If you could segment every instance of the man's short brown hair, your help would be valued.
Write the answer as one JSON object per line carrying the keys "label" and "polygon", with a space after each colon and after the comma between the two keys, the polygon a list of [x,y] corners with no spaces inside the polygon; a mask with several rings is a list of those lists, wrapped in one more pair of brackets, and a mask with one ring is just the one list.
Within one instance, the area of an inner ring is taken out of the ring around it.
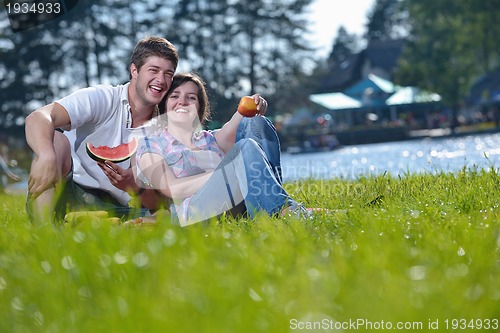
{"label": "man's short brown hair", "polygon": [[155,56],[161,58],[171,61],[174,65],[174,69],[176,69],[178,64],[178,52],[174,45],[166,39],[161,37],[148,36],[139,41],[136,45],[132,54],[131,59],[131,64],[133,63],[137,67],[138,71],[142,67],[149,57]]}

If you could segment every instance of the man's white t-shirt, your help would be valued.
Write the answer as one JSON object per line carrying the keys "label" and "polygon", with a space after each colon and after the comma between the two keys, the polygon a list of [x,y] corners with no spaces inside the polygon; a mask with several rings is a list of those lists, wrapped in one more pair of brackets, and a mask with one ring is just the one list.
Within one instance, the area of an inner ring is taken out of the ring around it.
{"label": "man's white t-shirt", "polygon": [[[88,188],[99,189],[107,192],[119,201],[122,205],[126,206],[130,199],[130,195],[112,185],[107,177],[94,160],[89,157],[86,151],[87,141],[96,146],[103,146],[114,147],[124,143],[128,143],[135,136],[144,136],[149,127],[146,125],[132,129],[132,118],[128,96],[128,89],[129,83],[124,85],[112,86],[102,85],[81,89],[57,101],[61,105],[67,110],[71,121],[71,129],[64,132],[70,142],[73,162],[73,180],[78,184]],[[117,164],[125,169],[130,167],[130,159]]]}

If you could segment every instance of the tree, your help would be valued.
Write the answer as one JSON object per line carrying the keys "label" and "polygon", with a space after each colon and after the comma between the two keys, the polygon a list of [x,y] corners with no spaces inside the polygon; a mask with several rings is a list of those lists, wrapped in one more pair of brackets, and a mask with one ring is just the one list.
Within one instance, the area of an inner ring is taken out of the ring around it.
{"label": "tree", "polygon": [[229,97],[239,95],[243,92],[249,93],[257,90],[272,93],[276,91],[276,82],[293,73],[295,67],[307,58],[309,49],[301,38],[306,30],[307,23],[300,16],[311,0],[291,1],[274,1],[264,0],[254,1],[200,0],[192,1],[181,0],[175,14],[178,32],[184,36],[180,41],[179,47],[186,56],[191,67],[201,73],[216,91]]}
{"label": "tree", "polygon": [[[312,62],[310,56],[311,50],[302,38],[307,30],[307,22],[303,17],[305,9],[311,0],[292,1],[288,0],[277,1],[265,0],[252,1],[204,0],[180,0],[175,13],[179,50],[191,68],[198,72],[204,77],[212,91],[212,98],[217,104],[217,118],[227,118],[228,114],[234,112],[236,100],[243,95],[258,92],[267,96],[278,94],[290,85],[297,74],[302,72],[308,61]],[[280,107],[278,98],[275,106]]]}
{"label": "tree", "polygon": [[[22,118],[37,107],[50,102],[78,88],[101,83],[119,84],[128,80],[129,56],[136,41],[146,35],[163,35],[178,47],[180,55],[179,71],[195,70],[199,72],[207,82],[212,95],[212,99],[223,112],[219,114],[227,120],[227,112],[233,112],[237,101],[242,95],[258,92],[269,98],[274,94],[279,95],[290,87],[300,85],[296,78],[302,76],[309,63],[313,63],[311,50],[304,39],[308,23],[304,17],[305,10],[312,0],[258,0],[250,2],[241,0],[151,0],[145,2],[122,2],[111,0],[89,0],[80,2],[74,9],[57,19],[35,28],[15,34],[4,29],[0,31],[0,73],[4,79],[0,83],[0,127],[9,119]],[[277,107],[282,99],[276,97]]]}
{"label": "tree", "polygon": [[129,80],[128,65],[131,50],[136,40],[135,34],[140,34],[135,24],[129,24],[135,20],[139,25],[145,21],[144,17],[158,17],[152,21],[159,21],[160,12],[150,15],[150,8],[144,6],[131,9],[134,4],[125,4],[111,0],[91,0],[84,2],[80,2],[76,7],[57,19],[27,30],[15,33],[8,29],[8,20],[3,20],[0,29],[0,50],[2,54],[0,61],[0,74],[4,78],[0,84],[0,127],[23,126],[23,117],[40,106],[48,103],[78,88],[107,82],[117,84]]}
{"label": "tree", "polygon": [[[302,91],[309,94],[320,93],[325,93],[339,90],[345,83],[344,79],[338,80],[339,76],[337,74],[353,66],[353,60],[362,48],[362,41],[360,37],[355,34],[348,33],[344,26],[340,26],[334,39],[332,48],[329,55],[326,59],[320,59],[316,62],[316,66],[311,76],[302,85]],[[341,74],[342,77],[347,77]]]}
{"label": "tree", "polygon": [[470,28],[470,33],[462,37],[467,40],[467,44],[471,46],[475,54],[475,62],[478,68],[479,73],[487,73],[495,70],[500,67],[499,54],[500,56],[500,43],[498,42],[500,34],[500,26],[496,23],[500,13],[500,9],[496,0],[486,0],[480,1],[468,0],[463,2],[463,8],[464,20]]}
{"label": "tree", "polygon": [[2,55],[0,66],[0,75],[4,78],[0,82],[0,126],[6,128],[23,126],[22,119],[29,109],[37,105],[34,101],[44,101],[53,97],[49,88],[56,78],[52,74],[62,68],[62,53],[58,43],[53,43],[50,37],[53,33],[50,27],[44,30],[33,29],[15,33],[4,25],[0,35],[0,51]]}
{"label": "tree", "polygon": [[332,65],[339,65],[343,62],[347,60],[352,55],[359,51],[360,44],[359,39],[355,34],[349,34],[345,28],[342,25],[338,30],[332,49],[328,57],[328,63]]}
{"label": "tree", "polygon": [[377,0],[374,5],[368,16],[368,22],[366,26],[367,30],[365,37],[368,42],[379,40],[384,40],[399,39],[405,36],[407,32],[407,28],[405,25],[407,12],[404,11],[402,7],[402,0]]}
{"label": "tree", "polygon": [[452,113],[452,129],[456,124],[456,118],[459,106],[473,81],[491,67],[498,66],[498,44],[490,33],[488,29],[493,29],[496,33],[499,28],[489,25],[493,18],[499,14],[500,8],[494,6],[493,1],[486,1],[479,4],[472,0],[443,0],[439,1],[427,0],[414,1],[406,0],[405,5],[408,10],[411,28],[408,42],[404,50],[396,76],[398,82],[405,85],[417,85],[425,89],[438,92],[442,96],[445,103],[451,107]]}
{"label": "tree", "polygon": [[[66,77],[71,79],[72,85],[78,87],[89,86],[106,82],[117,84],[125,81],[128,77],[128,72],[122,63],[128,60],[130,49],[133,45],[132,32],[133,25],[129,24],[128,10],[129,5],[110,0],[92,0],[80,4],[72,11],[65,15],[59,23],[57,38],[63,40],[65,70],[70,71]],[[60,93],[67,93],[66,89]],[[71,85],[65,82],[66,87]]]}

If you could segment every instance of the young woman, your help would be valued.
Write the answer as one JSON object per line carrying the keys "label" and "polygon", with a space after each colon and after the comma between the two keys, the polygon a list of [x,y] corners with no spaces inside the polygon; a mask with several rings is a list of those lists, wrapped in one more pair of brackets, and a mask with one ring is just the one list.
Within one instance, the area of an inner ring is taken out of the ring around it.
{"label": "young woman", "polygon": [[183,73],[175,75],[164,104],[159,105],[164,110],[164,125],[154,135],[143,138],[140,142],[136,157],[136,177],[142,182],[158,190],[165,196],[173,200],[172,211],[182,226],[211,219],[227,212],[234,214],[245,212],[252,218],[260,211],[264,211],[271,215],[279,213],[286,208],[300,206],[286,193],[282,185],[280,161],[280,149],[277,135],[270,121],[261,115],[265,112],[267,103],[257,94],[252,96],[257,104],[260,114],[252,118],[245,118],[236,111],[232,117],[222,128],[214,131],[203,130],[201,126],[211,115],[205,85],[201,78],[194,74]]}

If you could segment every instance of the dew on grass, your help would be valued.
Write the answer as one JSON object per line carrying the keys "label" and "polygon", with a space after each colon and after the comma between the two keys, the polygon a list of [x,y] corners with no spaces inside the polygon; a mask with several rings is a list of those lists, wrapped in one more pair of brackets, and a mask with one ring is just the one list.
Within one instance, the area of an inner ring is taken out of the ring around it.
{"label": "dew on grass", "polygon": [[477,285],[470,286],[465,292],[465,297],[468,299],[473,300],[477,300],[483,295],[484,291],[483,287],[479,284],[475,284]]}
{"label": "dew on grass", "polygon": [[14,297],[11,301],[11,307],[15,310],[20,311],[24,311],[24,306],[21,299],[18,297]]}
{"label": "dew on grass", "polygon": [[276,292],[276,290],[273,284],[267,283],[265,283],[262,287],[262,291],[267,297],[267,299],[272,300],[273,300]]}
{"label": "dew on grass", "polygon": [[136,267],[141,268],[142,268],[148,265],[149,261],[149,257],[143,252],[138,252],[140,253],[136,253],[132,258],[132,261]]}
{"label": "dew on grass", "polygon": [[87,286],[83,286],[78,289],[78,295],[83,298],[86,299],[90,299],[92,295],[91,292],[90,288]]}
{"label": "dew on grass", "polygon": [[418,248],[415,247],[411,247],[409,251],[410,257],[416,257],[420,253]]}
{"label": "dew on grass", "polygon": [[41,264],[41,266],[43,270],[46,274],[49,274],[51,271],[51,266],[49,262],[47,261],[42,261]]}
{"label": "dew on grass", "polygon": [[459,247],[459,249],[457,251],[458,256],[464,256],[466,254],[465,250],[461,247]]}
{"label": "dew on grass", "polygon": [[62,267],[67,270],[70,270],[77,266],[76,265],[73,260],[71,256],[66,256],[62,258],[61,263]]}
{"label": "dew on grass", "polygon": [[249,295],[252,300],[256,302],[260,302],[264,300],[262,298],[254,289],[250,288],[249,289]]}
{"label": "dew on grass", "polygon": [[446,269],[445,274],[446,277],[451,280],[457,278],[464,277],[468,274],[469,270],[468,266],[464,263],[460,263],[460,264],[455,265]]}
{"label": "dew on grass", "polygon": [[169,247],[173,246],[176,242],[177,238],[175,232],[171,229],[170,229],[166,231],[163,236],[163,241],[165,245]]}
{"label": "dew on grass", "polygon": [[427,269],[425,266],[417,265],[416,266],[412,266],[408,271],[408,276],[409,274],[410,279],[415,280],[424,280],[426,277]]}
{"label": "dew on grass", "polygon": [[285,314],[290,316],[293,313],[295,313],[297,308],[298,308],[299,302],[296,300],[291,300],[285,304],[284,308],[284,312]]}
{"label": "dew on grass", "polygon": [[187,297],[186,294],[186,290],[178,287],[175,285],[172,285],[168,286],[168,289],[170,297],[175,301],[183,302],[185,301]]}
{"label": "dew on grass", "polygon": [[0,290],[5,290],[7,287],[7,283],[3,277],[0,277]]}
{"label": "dew on grass", "polygon": [[146,245],[150,253],[155,254],[160,252],[163,246],[163,244],[161,240],[157,239],[153,239],[149,241],[148,241]]}
{"label": "dew on grass", "polygon": [[79,231],[75,231],[74,235],[73,236],[73,240],[77,243],[82,243],[86,238],[86,234],[83,232]]}
{"label": "dew on grass", "polygon": [[33,317],[35,325],[40,326],[44,326],[44,318],[43,314],[39,311],[35,311],[33,315]]}
{"label": "dew on grass", "polygon": [[119,297],[117,300],[118,309],[121,316],[127,316],[129,313],[129,306],[127,302],[123,297]]}
{"label": "dew on grass", "polygon": [[75,311],[76,310],[70,310],[68,313],[68,317],[70,321],[72,324],[76,323],[76,319],[77,315]]}
{"label": "dew on grass", "polygon": [[120,228],[109,228],[109,232],[108,234],[110,238],[115,239],[119,237],[120,233]]}
{"label": "dew on grass", "polygon": [[128,262],[128,257],[126,253],[122,251],[118,251],[120,252],[116,252],[113,258],[116,263],[122,265],[120,264],[124,264]]}
{"label": "dew on grass", "polygon": [[496,290],[490,294],[490,299],[496,301],[500,300],[500,290]]}
{"label": "dew on grass", "polygon": [[111,277],[111,273],[109,269],[105,268],[104,269],[96,271],[95,274],[96,277],[102,280],[109,280]]}
{"label": "dew on grass", "polygon": [[104,254],[99,256],[99,264],[103,267],[107,267],[111,265],[112,261],[111,257],[108,255],[107,255]]}
{"label": "dew on grass", "polygon": [[311,268],[307,270],[307,274],[310,280],[313,281],[318,280],[321,276],[321,275],[320,271],[315,268]]}

